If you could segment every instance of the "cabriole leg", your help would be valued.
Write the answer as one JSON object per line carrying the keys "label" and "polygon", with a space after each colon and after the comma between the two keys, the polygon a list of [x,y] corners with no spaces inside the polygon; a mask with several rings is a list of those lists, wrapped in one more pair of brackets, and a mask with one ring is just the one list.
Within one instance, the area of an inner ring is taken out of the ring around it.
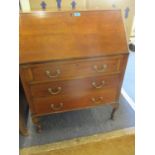
{"label": "cabriole leg", "polygon": [[113,109],[112,108],[111,119],[114,120],[114,117],[115,113],[119,106],[119,103],[116,103],[112,105]]}
{"label": "cabriole leg", "polygon": [[33,123],[36,127],[36,131],[39,133],[41,133],[42,129],[42,126],[41,125],[38,117],[32,115],[32,121]]}

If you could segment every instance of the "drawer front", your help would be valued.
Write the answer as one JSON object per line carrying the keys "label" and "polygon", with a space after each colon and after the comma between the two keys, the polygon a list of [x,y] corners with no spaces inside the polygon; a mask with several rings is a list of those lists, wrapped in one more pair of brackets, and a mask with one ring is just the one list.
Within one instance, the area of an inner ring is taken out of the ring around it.
{"label": "drawer front", "polygon": [[91,75],[96,75],[111,74],[120,72],[120,62],[122,59],[122,57],[120,56],[114,56],[112,57],[98,58],[92,59],[74,60],[59,62],[46,63],[42,64],[38,64],[32,65],[30,66],[33,78],[32,82],[33,81],[50,81],[54,80],[54,81],[62,79],[73,78],[73,79],[81,77],[83,77]]}
{"label": "drawer front", "polygon": [[109,88],[105,90],[102,91],[85,94],[76,94],[72,96],[67,96],[53,97],[41,98],[37,98],[33,100],[33,106],[34,104],[36,114],[40,115],[44,114],[61,112],[68,111],[76,109],[79,109],[87,107],[91,107],[104,104],[116,102],[117,90],[117,86],[116,88],[112,87],[114,88]]}
{"label": "drawer front", "polygon": [[39,84],[34,84],[30,86],[32,96],[35,97],[46,97],[62,95],[68,95],[72,96],[73,93],[79,93],[93,91],[98,91],[103,90],[109,87],[117,86],[119,83],[119,75],[110,75],[106,76],[100,76],[92,77],[81,79],[70,80],[62,81],[54,81],[49,83]]}

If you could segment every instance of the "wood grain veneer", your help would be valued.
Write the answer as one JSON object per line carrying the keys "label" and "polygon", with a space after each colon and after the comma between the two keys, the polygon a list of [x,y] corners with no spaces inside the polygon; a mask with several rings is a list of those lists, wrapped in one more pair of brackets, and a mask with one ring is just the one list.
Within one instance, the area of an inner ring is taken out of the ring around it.
{"label": "wood grain veneer", "polygon": [[128,56],[128,51],[126,37],[120,10],[108,10],[104,11],[100,10],[101,11],[82,11],[76,12],[72,11],[60,12],[42,12],[20,13],[20,76],[30,108],[32,115],[32,120],[39,132],[41,129],[41,125],[39,124],[38,117],[44,115],[61,112],[91,107],[104,104],[111,104],[113,107],[111,118],[113,118],[115,112],[118,107],[118,102],[122,83]]}

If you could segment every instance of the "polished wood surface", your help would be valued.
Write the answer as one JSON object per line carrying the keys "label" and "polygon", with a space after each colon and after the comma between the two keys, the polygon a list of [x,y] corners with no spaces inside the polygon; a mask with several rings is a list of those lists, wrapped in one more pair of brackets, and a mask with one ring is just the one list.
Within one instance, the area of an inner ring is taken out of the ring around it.
{"label": "polished wood surface", "polygon": [[83,93],[79,92],[80,93],[75,93],[69,94],[65,96],[61,96],[57,97],[58,96],[39,98],[35,98],[33,101],[34,107],[35,105],[36,114],[42,115],[43,114],[55,113],[59,112],[70,111],[75,109],[79,109],[96,106],[101,105],[108,103],[108,104],[112,104],[116,101],[117,91],[117,87],[111,87],[113,88],[109,88],[102,90],[94,92],[87,92]]}
{"label": "polished wood surface", "polygon": [[81,109],[106,104],[112,105],[113,109],[111,116],[112,120],[114,118],[114,114],[119,105],[118,102],[124,74],[127,62],[128,54],[127,44],[125,36],[124,28],[120,12],[119,10],[112,11],[87,11],[77,12],[75,13],[81,16],[74,16],[74,12],[61,12],[57,13],[45,12],[23,13],[20,14],[20,75],[25,92],[30,108],[32,115],[32,120],[40,133],[41,128],[38,117],[43,115]]}
{"label": "polished wood surface", "polygon": [[20,63],[34,62],[45,61],[68,59],[73,58],[82,58],[98,56],[115,55],[113,54],[127,53],[128,50],[124,28],[123,21],[121,17],[121,10],[108,10],[106,11],[80,11],[80,16],[74,16],[75,11],[59,12],[41,12],[21,13],[20,16]]}
{"label": "polished wood surface", "polygon": [[50,80],[56,81],[54,80],[69,79],[67,78],[72,79],[82,77],[86,77],[92,75],[94,76],[95,75],[112,74],[121,72],[121,69],[120,64],[123,60],[123,56],[109,56],[111,57],[98,58],[79,60],[72,60],[56,62],[45,63],[41,63],[37,64],[29,65],[26,67],[30,68],[31,73],[33,77],[31,83],[35,82],[52,81]]}
{"label": "polished wood surface", "polygon": [[68,94],[72,95],[74,93],[78,93],[90,91],[96,91],[105,89],[109,87],[116,86],[118,86],[120,81],[119,78],[121,78],[117,75],[110,75],[112,76],[106,75],[108,76],[96,76],[80,79],[71,80],[59,81],[49,82],[38,84],[34,84],[30,86],[32,96],[35,97],[40,97],[53,96],[64,95]]}

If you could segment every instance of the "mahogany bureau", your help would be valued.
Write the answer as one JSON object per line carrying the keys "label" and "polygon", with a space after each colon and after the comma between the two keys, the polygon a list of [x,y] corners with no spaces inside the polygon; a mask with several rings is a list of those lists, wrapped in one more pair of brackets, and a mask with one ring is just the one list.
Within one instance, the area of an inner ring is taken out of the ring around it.
{"label": "mahogany bureau", "polygon": [[91,107],[107,104],[112,105],[113,109],[111,115],[113,119],[115,110],[118,108],[118,101],[128,56],[128,49],[124,26],[120,10],[99,10],[97,11],[82,11],[74,12],[76,11],[56,12],[42,12],[20,13],[20,75],[26,96],[32,115],[32,122],[37,126],[37,131],[41,131],[41,126],[38,119],[39,117],[44,115],[68,111]]}

